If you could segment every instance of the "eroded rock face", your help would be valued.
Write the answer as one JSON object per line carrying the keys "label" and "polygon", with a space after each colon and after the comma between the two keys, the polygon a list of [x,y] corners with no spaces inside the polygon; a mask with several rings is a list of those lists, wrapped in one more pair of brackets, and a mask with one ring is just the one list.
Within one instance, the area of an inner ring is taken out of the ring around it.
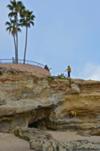
{"label": "eroded rock face", "polygon": [[[8,132],[13,131],[18,127],[23,128],[34,127],[42,129],[46,129],[61,130],[65,131],[67,130],[76,132],[80,135],[89,136],[96,136],[100,137],[100,82],[94,81],[74,80],[70,79],[62,79],[55,77],[37,77],[25,72],[17,71],[3,71],[0,75],[0,132]],[[51,144],[59,148],[63,145],[56,145],[60,143],[50,138],[50,141],[47,146]],[[84,143],[83,139],[82,141],[77,143],[80,145],[76,145],[76,150],[81,147]],[[37,146],[37,143],[32,141],[30,146]],[[76,142],[70,142],[70,145],[75,146]],[[61,151],[68,148],[64,145],[63,149],[58,149]],[[87,142],[87,146],[92,143]],[[86,151],[86,149],[82,150],[82,151]],[[98,146],[96,143],[94,145]],[[53,144],[51,143],[56,142]],[[92,147],[91,150],[92,151]]]}
{"label": "eroded rock face", "polygon": [[49,118],[51,111],[48,110],[53,110],[57,104],[61,100],[62,100],[64,92],[59,90],[56,92],[55,88],[54,91],[50,85],[50,83],[51,83],[48,78],[40,78],[33,76],[32,75],[28,73],[18,72],[13,72],[7,71],[9,72],[3,72],[0,76],[0,103],[1,101],[0,110],[0,119],[1,131],[5,130],[6,131],[12,130],[17,126],[27,127],[31,120],[35,121],[47,117],[45,118]]}
{"label": "eroded rock face", "polygon": [[36,151],[43,151],[41,150],[46,151],[54,151],[52,150],[56,149],[57,145],[57,141],[52,138],[50,134],[48,134],[44,131],[43,131],[36,129],[23,129],[17,128],[17,130],[16,128],[14,132],[15,134],[15,135],[19,137],[29,141],[30,143],[30,148]]}
{"label": "eroded rock face", "polygon": [[11,126],[8,129],[8,131],[16,127],[17,126],[27,127],[30,123],[39,121],[40,119],[40,124],[42,119],[46,119],[45,124],[47,128],[56,129],[78,129],[78,131],[82,132],[83,130],[87,133],[94,133],[92,132],[97,130],[99,134],[100,118],[100,82],[93,81],[75,80],[71,80],[71,86],[69,86],[69,80],[67,79],[63,79],[63,80],[55,78],[48,77],[46,78],[39,78],[31,75],[27,73],[19,72],[13,72],[7,71],[9,72],[4,72],[0,76],[0,121],[1,129],[6,129],[7,125],[6,123]]}

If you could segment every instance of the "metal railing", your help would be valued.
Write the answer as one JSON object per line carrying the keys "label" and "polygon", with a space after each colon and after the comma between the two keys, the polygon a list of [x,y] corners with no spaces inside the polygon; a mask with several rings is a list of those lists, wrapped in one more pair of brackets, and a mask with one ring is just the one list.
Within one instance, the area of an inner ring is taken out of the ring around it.
{"label": "metal railing", "polygon": [[[0,64],[16,64],[14,59],[13,58],[11,59],[0,59]],[[27,60],[26,59],[25,64],[28,64],[38,66],[44,68],[45,65],[42,64],[35,61]],[[18,64],[24,64],[23,61],[23,59],[18,59]]]}

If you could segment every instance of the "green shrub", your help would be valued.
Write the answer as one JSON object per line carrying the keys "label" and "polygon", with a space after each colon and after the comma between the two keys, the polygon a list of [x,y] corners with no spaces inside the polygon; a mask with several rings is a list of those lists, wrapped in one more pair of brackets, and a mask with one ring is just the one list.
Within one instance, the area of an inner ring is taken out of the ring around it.
{"label": "green shrub", "polygon": [[62,72],[61,74],[56,77],[60,79],[65,79],[66,78],[64,74]]}
{"label": "green shrub", "polygon": [[52,81],[56,78],[54,76],[50,76],[46,79],[48,79],[48,81]]}

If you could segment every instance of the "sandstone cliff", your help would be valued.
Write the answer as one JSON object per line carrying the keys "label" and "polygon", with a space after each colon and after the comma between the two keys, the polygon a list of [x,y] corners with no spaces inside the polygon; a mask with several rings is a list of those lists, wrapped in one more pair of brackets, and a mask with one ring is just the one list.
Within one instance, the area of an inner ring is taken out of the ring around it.
{"label": "sandstone cliff", "polygon": [[[18,136],[29,140],[32,148],[38,151],[41,147],[41,151],[50,150],[44,146],[52,146],[50,151],[54,149],[57,151],[63,151],[72,149],[74,151],[83,150],[81,151],[96,150],[100,150],[100,81],[89,81],[74,79],[62,79],[55,77],[47,77],[49,76],[41,77],[32,75],[31,73],[20,71],[2,69],[4,70],[0,70],[0,132],[14,132]],[[48,134],[47,130],[63,131],[67,134],[68,131],[75,133],[80,136],[77,140],[67,141],[65,142],[60,140],[53,137],[52,133]],[[92,139],[89,140],[89,137],[96,137],[97,142]],[[34,142],[35,138],[40,145],[40,147]],[[39,138],[40,138],[42,143],[39,143]],[[43,147],[43,142],[47,142],[45,144]],[[27,130],[28,136],[25,135]],[[42,150],[41,145],[43,148]],[[82,147],[83,144],[83,149]]]}

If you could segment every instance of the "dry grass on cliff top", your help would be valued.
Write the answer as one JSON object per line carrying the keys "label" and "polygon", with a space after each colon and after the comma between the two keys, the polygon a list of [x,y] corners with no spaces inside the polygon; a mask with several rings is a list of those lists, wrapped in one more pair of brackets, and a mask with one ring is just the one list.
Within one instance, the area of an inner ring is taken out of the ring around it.
{"label": "dry grass on cliff top", "polygon": [[3,68],[7,70],[14,70],[18,71],[32,73],[30,74],[35,75],[39,77],[45,77],[50,75],[50,72],[49,72],[45,69],[41,67],[35,65],[25,64],[0,64],[0,68]]}

